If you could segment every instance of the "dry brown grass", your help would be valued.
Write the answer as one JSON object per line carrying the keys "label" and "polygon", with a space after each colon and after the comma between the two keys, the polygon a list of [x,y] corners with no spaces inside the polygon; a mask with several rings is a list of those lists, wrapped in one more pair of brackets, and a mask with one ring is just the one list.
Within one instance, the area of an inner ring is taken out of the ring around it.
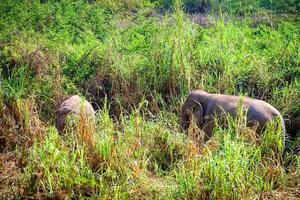
{"label": "dry brown grass", "polygon": [[42,137],[44,130],[44,125],[39,118],[35,103],[34,98],[28,99],[21,99],[13,101],[9,104],[4,104],[1,108],[0,112],[2,116],[0,120],[0,136],[2,141],[1,146],[2,151],[7,151],[14,150],[16,147],[23,148],[31,146],[33,144],[33,140],[37,137],[39,138]]}
{"label": "dry brown grass", "polygon": [[49,57],[51,56],[47,48],[39,48],[29,53],[29,55],[23,60],[28,60],[29,64],[29,67],[33,73],[33,75],[37,77],[38,79],[42,78],[49,73],[49,66],[52,61],[53,63],[53,58]]}
{"label": "dry brown grass", "polygon": [[5,153],[0,153],[0,199],[16,199],[20,191],[20,183],[19,178],[21,175],[21,170],[19,165],[18,167],[19,161],[18,154],[15,152],[9,152]]}

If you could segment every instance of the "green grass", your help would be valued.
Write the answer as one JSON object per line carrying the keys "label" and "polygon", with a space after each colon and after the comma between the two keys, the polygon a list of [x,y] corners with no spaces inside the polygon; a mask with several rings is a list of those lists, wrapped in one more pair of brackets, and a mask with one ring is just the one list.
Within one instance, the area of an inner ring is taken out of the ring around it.
{"label": "green grass", "polygon": [[213,138],[204,146],[199,146],[183,134],[178,132],[177,127],[167,128],[168,119],[164,117],[153,120],[147,120],[143,117],[146,113],[142,110],[134,110],[130,116],[121,116],[119,125],[115,125],[105,110],[97,115],[97,130],[93,134],[91,140],[78,136],[76,132],[69,132],[63,136],[59,136],[56,130],[52,127],[47,129],[43,141],[36,140],[33,145],[28,151],[27,162],[22,178],[25,194],[32,195],[40,195],[41,198],[62,196],[68,198],[89,196],[93,198],[99,197],[110,198],[168,198],[173,199],[180,198],[198,198],[202,197],[219,198],[233,197],[238,198],[248,198],[277,190],[278,186],[283,187],[287,184],[285,180],[289,175],[285,172],[278,159],[278,152],[271,147],[278,143],[278,138],[273,139],[274,129],[267,131],[262,139],[257,142],[250,137],[252,131],[236,125],[236,121],[232,120],[228,129],[217,129]]}
{"label": "green grass", "polygon": [[[90,1],[15,1],[5,0],[0,3],[0,152],[0,198],[7,199],[29,198],[72,199],[229,199],[299,198],[300,174],[298,115],[300,107],[300,32],[297,1],[275,1],[270,4],[266,1],[210,1],[212,10],[204,15],[209,26],[202,26],[189,19],[194,16],[184,12],[191,6],[202,6],[204,1],[140,1],[126,0],[110,1],[106,0]],[[210,141],[205,144],[200,143],[201,132],[195,127],[191,127],[187,135],[180,131],[178,114],[187,92],[194,89],[203,89],[212,92],[249,96],[267,101],[279,110],[285,117],[288,133],[295,138],[288,139],[287,146],[290,150],[281,158],[282,144],[279,130],[272,123],[261,137],[257,137],[252,130],[245,128],[241,119],[230,119],[227,129],[217,126]],[[96,128],[84,125],[83,121],[71,123],[66,135],[59,135],[54,126],[56,106],[69,94],[80,94],[101,107],[96,116]]]}

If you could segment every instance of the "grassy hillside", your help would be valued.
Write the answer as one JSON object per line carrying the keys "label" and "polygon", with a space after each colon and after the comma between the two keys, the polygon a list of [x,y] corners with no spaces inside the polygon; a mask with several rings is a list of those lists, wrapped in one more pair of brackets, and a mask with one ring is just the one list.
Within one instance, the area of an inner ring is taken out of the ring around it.
{"label": "grassy hillside", "polygon": [[[246,1],[223,0],[219,1],[117,0],[73,1],[65,0],[23,1],[2,0],[0,4],[0,159],[0,199],[90,199],[205,199],[300,199],[300,89],[300,40],[299,5],[298,1],[270,1],[266,0]],[[289,137],[286,145],[288,149],[281,160],[280,131],[271,125],[260,138],[252,130],[245,128],[242,116],[238,119],[231,119],[228,128],[217,127],[211,140],[203,146],[200,141],[198,128],[192,126],[187,135],[179,130],[179,112],[186,95],[192,89],[203,89],[210,92],[249,96],[267,101],[279,110],[284,117]],[[97,111],[96,129],[86,126],[81,122],[70,124],[67,134],[61,136],[54,127],[55,114],[58,104],[70,94],[78,94],[89,100]]]}

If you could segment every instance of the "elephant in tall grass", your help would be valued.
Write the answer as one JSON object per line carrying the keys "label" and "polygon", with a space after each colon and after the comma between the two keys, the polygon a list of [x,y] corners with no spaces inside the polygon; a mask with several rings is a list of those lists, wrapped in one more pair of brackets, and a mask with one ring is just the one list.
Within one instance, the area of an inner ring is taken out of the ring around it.
{"label": "elephant in tall grass", "polygon": [[95,120],[95,112],[91,104],[87,101],[82,99],[77,95],[73,95],[61,103],[59,108],[56,113],[56,127],[59,131],[60,133],[64,132],[66,124],[67,117],[72,114],[78,120],[81,116],[86,120],[84,121]]}
{"label": "elephant in tall grass", "polygon": [[212,94],[201,90],[197,90],[189,93],[182,107],[181,114],[181,120],[180,124],[182,129],[186,131],[189,127],[193,116],[197,125],[197,126],[203,130],[205,134],[204,140],[207,141],[212,135],[213,130],[215,126],[215,120],[217,116],[221,118],[226,114],[235,117],[238,112],[239,105],[241,105],[242,109],[247,111],[247,122],[247,127],[257,127],[256,132],[260,134],[264,131],[266,124],[277,116],[280,120],[283,132],[283,145],[285,140],[285,126],[284,121],[279,111],[265,101],[254,99],[247,97],[243,99],[237,96],[218,94]]}

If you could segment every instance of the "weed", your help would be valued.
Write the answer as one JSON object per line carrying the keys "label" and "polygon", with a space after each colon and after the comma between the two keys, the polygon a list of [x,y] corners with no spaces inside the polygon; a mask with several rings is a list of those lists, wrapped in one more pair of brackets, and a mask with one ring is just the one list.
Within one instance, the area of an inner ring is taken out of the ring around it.
{"label": "weed", "polygon": [[[224,0],[220,1],[119,0],[113,1],[105,0],[17,1],[5,0],[0,2],[0,151],[0,199],[32,198],[41,199],[148,199],[228,199],[299,198],[300,179],[299,139],[297,135],[299,124],[299,27],[296,1],[271,1],[267,0],[241,1]],[[280,126],[271,122],[262,136],[256,135],[255,130],[245,127],[245,118],[226,118],[228,126],[216,126],[213,137],[203,145],[203,132],[193,123],[187,135],[179,131],[178,114],[186,94],[193,89],[202,89],[212,92],[249,96],[267,101],[279,110],[285,118],[288,133],[296,138],[288,138],[286,144],[287,150],[281,159],[281,153],[284,147]],[[56,106],[69,94],[79,94],[89,99],[97,110],[95,122],[91,123],[82,116],[75,120],[70,120],[66,134],[60,135],[53,126]],[[189,19],[198,14],[207,26],[200,25]],[[197,12],[192,15],[186,12]]]}

